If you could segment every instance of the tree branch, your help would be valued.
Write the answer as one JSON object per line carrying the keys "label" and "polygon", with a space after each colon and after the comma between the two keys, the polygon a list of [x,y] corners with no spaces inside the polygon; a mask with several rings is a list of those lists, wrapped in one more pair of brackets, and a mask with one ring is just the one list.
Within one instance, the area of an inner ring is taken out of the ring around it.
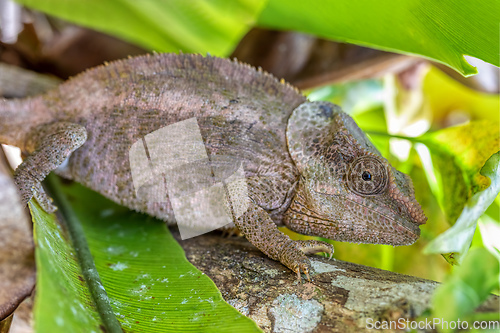
{"label": "tree branch", "polygon": [[[315,256],[310,259],[316,272],[312,274],[312,282],[299,284],[295,274],[279,263],[268,258],[243,238],[224,238],[214,233],[182,241],[177,232],[173,231],[190,261],[213,280],[227,302],[252,319],[266,332],[303,332],[307,331],[322,332],[362,332],[369,331],[366,324],[372,321],[394,321],[393,326],[400,318],[413,320],[422,315],[430,305],[432,293],[439,283],[432,281],[347,262]],[[477,310],[483,312],[499,311],[499,298],[494,295]]]}

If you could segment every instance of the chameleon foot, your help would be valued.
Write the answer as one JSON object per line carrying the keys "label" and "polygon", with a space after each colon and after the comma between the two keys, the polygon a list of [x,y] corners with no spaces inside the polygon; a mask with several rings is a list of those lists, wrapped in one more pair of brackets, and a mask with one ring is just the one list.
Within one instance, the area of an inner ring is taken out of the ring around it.
{"label": "chameleon foot", "polygon": [[26,150],[30,153],[17,169],[14,171],[14,180],[20,192],[23,205],[27,203],[34,195],[44,210],[50,213],[55,211],[55,206],[52,205],[51,200],[45,193],[41,187],[41,183],[46,176],[52,171],[56,169],[67,159],[70,154],[84,143],[87,137],[86,128],[78,124],[63,122],[57,122],[38,126],[32,131],[26,145]]}
{"label": "chameleon foot", "polygon": [[301,273],[305,274],[308,281],[311,281],[309,274],[311,270],[311,264],[306,255],[311,253],[324,252],[331,255],[333,252],[333,246],[325,242],[313,240],[305,240],[295,241],[291,239],[286,235],[279,231],[267,212],[262,208],[252,203],[245,213],[240,218],[236,219],[235,223],[238,228],[248,240],[271,258],[277,260],[297,274],[298,281],[301,281]]}
{"label": "chameleon foot", "polygon": [[237,237],[241,237],[243,236],[242,234],[237,227],[233,226],[235,227],[231,227],[223,229],[222,230],[222,237],[227,238]]}
{"label": "chameleon foot", "polygon": [[33,192],[33,195],[36,200],[42,209],[46,212],[50,214],[55,213],[53,212],[57,211],[57,206],[53,205],[53,201],[51,197],[47,195],[44,189],[41,184],[38,184]]}
{"label": "chameleon foot", "polygon": [[325,253],[329,255],[329,259],[331,259],[333,255],[334,251],[334,247],[330,244],[322,241],[312,240],[307,240],[303,241],[296,241],[296,245],[299,245],[300,250],[306,254],[313,254],[321,252]]}
{"label": "chameleon foot", "polygon": [[311,266],[309,258],[306,257],[307,254],[322,252],[332,255],[334,250],[332,245],[322,241],[310,240],[303,241],[303,240],[296,241],[290,240],[282,249],[279,260],[286,266],[296,273],[299,281],[301,281],[301,273],[305,274],[308,281],[311,281],[309,274],[311,270]]}

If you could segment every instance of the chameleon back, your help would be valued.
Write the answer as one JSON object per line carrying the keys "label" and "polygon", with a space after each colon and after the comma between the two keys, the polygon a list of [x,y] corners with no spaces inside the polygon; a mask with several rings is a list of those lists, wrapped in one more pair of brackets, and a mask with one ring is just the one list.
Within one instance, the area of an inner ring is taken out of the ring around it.
{"label": "chameleon back", "polygon": [[[129,151],[132,145],[148,134],[169,125],[196,117],[209,158],[217,164],[215,156],[229,156],[242,161],[247,178],[256,175],[267,177],[279,176],[288,180],[284,184],[295,183],[298,173],[288,153],[285,135],[287,120],[294,109],[306,100],[296,89],[253,67],[223,59],[190,55],[161,54],[152,56],[144,56],[116,62],[90,70],[70,80],[42,98],[44,109],[53,114],[54,120],[75,122],[85,127],[89,136],[85,144],[73,153],[64,167],[57,170],[62,176],[73,179],[123,205],[168,221],[172,221],[172,208],[168,200],[161,202],[151,202],[135,195],[129,160]],[[285,198],[267,204],[270,209],[278,208]]]}

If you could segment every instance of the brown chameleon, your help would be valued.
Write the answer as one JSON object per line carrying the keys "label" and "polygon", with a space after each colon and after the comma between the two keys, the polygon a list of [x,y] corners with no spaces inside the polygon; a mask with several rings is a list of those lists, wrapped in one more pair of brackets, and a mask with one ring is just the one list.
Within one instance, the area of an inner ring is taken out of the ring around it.
{"label": "brown chameleon", "polygon": [[[148,134],[168,125],[195,117],[209,158],[215,163],[223,156],[241,160],[248,189],[249,204],[245,212],[233,220],[238,230],[254,245],[271,258],[279,261],[299,275],[304,272],[309,280],[310,263],[305,254],[320,252],[333,253],[331,244],[315,240],[294,241],[277,229],[281,224],[298,233],[347,242],[401,245],[411,245],[420,235],[419,225],[425,223],[426,218],[415,198],[411,178],[395,169],[380,154],[350,117],[337,106],[327,102],[310,102],[294,88],[266,73],[235,61],[196,55],[161,54],[127,59],[88,70],[47,93],[36,97],[16,100],[0,100],[0,143],[15,145],[28,155],[15,172],[15,180],[25,204],[34,196],[48,212],[55,210],[39,183],[53,170],[62,176],[76,181],[125,206],[170,222],[175,221],[168,195],[163,202],[153,202],[135,194],[128,154],[133,144]],[[183,177],[194,177],[187,168]]]}

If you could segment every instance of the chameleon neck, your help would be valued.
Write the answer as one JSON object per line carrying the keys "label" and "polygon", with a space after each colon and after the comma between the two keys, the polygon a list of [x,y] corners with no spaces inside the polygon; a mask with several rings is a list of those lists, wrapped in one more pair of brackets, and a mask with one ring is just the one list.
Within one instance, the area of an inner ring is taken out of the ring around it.
{"label": "chameleon neck", "polygon": [[[41,100],[38,96],[34,98],[20,99],[0,99],[0,143],[12,145],[16,146],[24,150],[24,144],[26,135],[35,127],[50,120],[50,115],[46,112],[40,112],[40,110],[47,110],[44,108],[40,108]],[[37,110],[36,115],[32,110]]]}

